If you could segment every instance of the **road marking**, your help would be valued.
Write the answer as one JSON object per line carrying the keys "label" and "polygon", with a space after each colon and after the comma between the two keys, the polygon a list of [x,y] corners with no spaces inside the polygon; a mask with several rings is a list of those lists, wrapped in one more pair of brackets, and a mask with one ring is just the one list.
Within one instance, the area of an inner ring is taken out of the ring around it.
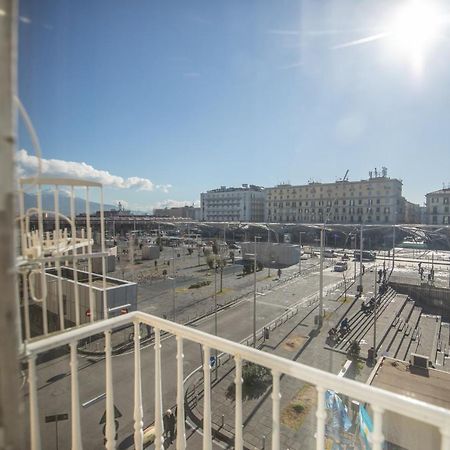
{"label": "road marking", "polygon": [[105,398],[106,397],[106,393],[105,393],[98,395],[98,396],[91,399],[83,403],[82,402],[82,407],[85,408],[86,408]]}

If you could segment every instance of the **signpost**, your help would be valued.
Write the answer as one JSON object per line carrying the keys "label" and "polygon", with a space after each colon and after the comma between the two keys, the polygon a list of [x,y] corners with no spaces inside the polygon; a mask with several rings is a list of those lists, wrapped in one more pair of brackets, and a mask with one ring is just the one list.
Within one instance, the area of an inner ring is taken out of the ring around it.
{"label": "signpost", "polygon": [[[114,414],[115,434],[115,438],[113,439],[117,440],[118,438],[118,433],[119,423],[117,419],[123,416],[122,415],[122,414],[114,404]],[[102,416],[99,423],[100,425],[104,424],[102,431],[106,442],[106,409]]]}
{"label": "signpost", "polygon": [[68,420],[69,416],[68,413],[61,413],[63,414],[49,415],[45,417],[45,421],[46,423],[50,423],[55,422],[55,430],[56,446],[56,450],[60,449],[59,448],[58,429],[58,422]]}

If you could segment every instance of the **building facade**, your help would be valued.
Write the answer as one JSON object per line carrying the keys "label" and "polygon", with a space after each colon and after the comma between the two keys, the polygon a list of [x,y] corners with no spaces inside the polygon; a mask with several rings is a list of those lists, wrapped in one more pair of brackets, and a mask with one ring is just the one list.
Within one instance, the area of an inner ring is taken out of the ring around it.
{"label": "building facade", "polygon": [[243,184],[241,188],[227,187],[223,186],[219,189],[211,190],[201,194],[201,212],[203,221],[217,221],[219,222],[226,221],[260,222],[264,221],[265,194],[265,189],[259,186]]}
{"label": "building facade", "polygon": [[196,208],[193,206],[181,206],[183,207],[160,208],[155,208],[153,211],[153,215],[156,217],[168,217],[183,218],[187,218],[195,220],[199,220],[198,219],[200,208]]}
{"label": "building facade", "polygon": [[427,223],[433,225],[449,225],[450,221],[450,188],[445,188],[440,190],[439,190],[426,194],[426,209]]}
{"label": "building facade", "polygon": [[403,198],[404,202],[404,219],[402,222],[406,224],[418,224],[422,223],[422,218],[421,205],[410,202]]}
{"label": "building facade", "polygon": [[371,174],[370,179],[358,181],[339,181],[332,183],[324,183],[312,182],[306,185],[294,186],[287,184],[282,184],[275,187],[266,189],[266,220],[270,222],[293,223],[320,223],[324,222],[345,224],[354,223],[392,224],[402,222],[404,217],[404,199],[402,195],[402,183],[399,179],[388,178],[384,170],[382,176],[373,177]]}

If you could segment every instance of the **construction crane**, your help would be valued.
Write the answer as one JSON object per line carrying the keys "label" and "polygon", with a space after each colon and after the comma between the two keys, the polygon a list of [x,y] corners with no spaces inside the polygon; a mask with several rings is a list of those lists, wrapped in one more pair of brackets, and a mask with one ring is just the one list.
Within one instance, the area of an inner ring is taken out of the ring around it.
{"label": "construction crane", "polygon": [[348,176],[349,170],[348,168],[342,180],[343,181],[348,181]]}

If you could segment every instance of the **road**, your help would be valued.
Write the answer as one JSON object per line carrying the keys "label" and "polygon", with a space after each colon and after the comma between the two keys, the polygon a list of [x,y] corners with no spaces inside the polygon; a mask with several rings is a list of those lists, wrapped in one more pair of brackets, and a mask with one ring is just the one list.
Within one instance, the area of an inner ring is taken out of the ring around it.
{"label": "road", "polygon": [[[50,450],[56,448],[55,424],[46,424],[44,419],[46,415],[70,412],[70,371],[67,357],[62,357],[38,366],[39,403],[41,414],[41,434],[44,448]],[[282,313],[286,308],[317,292],[318,284],[318,273],[313,273],[304,277],[294,279],[257,297],[257,328],[261,327]],[[127,448],[132,441],[133,425],[133,402],[134,360],[131,352],[113,358],[114,402],[123,415],[119,420],[119,448]],[[250,297],[218,314],[218,335],[236,342],[252,334],[253,297]],[[91,363],[80,357],[79,383],[81,404],[105,392],[105,372],[104,361]],[[162,342],[162,369],[164,409],[173,406],[176,400],[176,340],[170,337]],[[105,408],[105,401],[102,400],[86,408],[81,408],[81,420],[84,448],[92,449],[103,448],[102,427],[99,422]],[[153,347],[149,346],[141,351],[142,368],[144,424],[153,422],[153,402],[154,382]],[[184,370],[185,376],[201,364],[201,350],[198,344],[186,342],[184,349]],[[59,450],[70,449],[70,421],[59,423]],[[324,273],[324,286],[328,287],[342,280],[342,273],[336,273],[328,269]],[[210,316],[199,323],[196,328],[211,334],[214,330],[214,317]],[[353,273],[351,266],[348,271],[348,278]]]}

